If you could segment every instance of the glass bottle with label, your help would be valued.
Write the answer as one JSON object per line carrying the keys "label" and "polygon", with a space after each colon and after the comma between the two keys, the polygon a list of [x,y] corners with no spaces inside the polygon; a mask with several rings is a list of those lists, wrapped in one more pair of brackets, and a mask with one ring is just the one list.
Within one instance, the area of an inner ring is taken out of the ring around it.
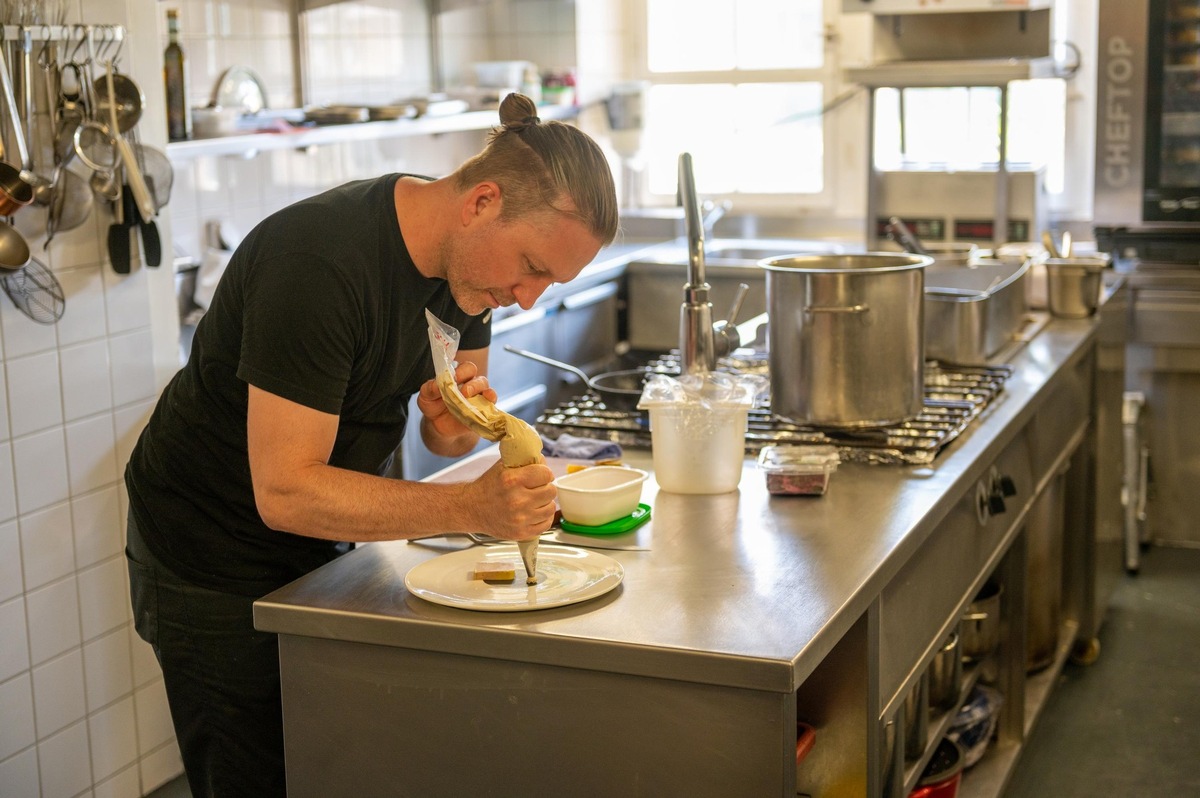
{"label": "glass bottle with label", "polygon": [[178,9],[167,9],[168,27],[168,45],[164,52],[164,74],[168,128],[168,137],[170,141],[187,140],[191,135],[190,109],[187,100],[187,74],[185,54],[179,42]]}

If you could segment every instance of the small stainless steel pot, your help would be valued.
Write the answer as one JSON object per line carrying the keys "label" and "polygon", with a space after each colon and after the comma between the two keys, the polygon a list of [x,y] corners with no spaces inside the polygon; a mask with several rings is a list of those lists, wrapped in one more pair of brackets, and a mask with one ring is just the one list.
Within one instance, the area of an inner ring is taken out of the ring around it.
{"label": "small stainless steel pot", "polygon": [[988,583],[978,594],[962,617],[959,630],[963,657],[968,660],[975,661],[982,659],[994,651],[999,643],[1000,603],[1002,595],[1002,586],[995,583]]}
{"label": "small stainless steel pot", "polygon": [[947,712],[957,709],[962,683],[962,655],[959,633],[956,631],[951,633],[932,660],[929,667],[929,702],[932,709],[939,712]]}
{"label": "small stainless steel pot", "polygon": [[1047,275],[1047,298],[1049,310],[1053,316],[1061,318],[1086,318],[1095,313],[1098,307],[1103,283],[1103,273],[1109,262],[1103,257],[1085,258],[1050,258],[1045,263]]}
{"label": "small stainless steel pot", "polygon": [[904,752],[906,760],[919,759],[925,751],[928,735],[928,727],[929,705],[928,700],[929,678],[927,672],[922,674],[915,685],[910,689],[903,706],[904,732]]}

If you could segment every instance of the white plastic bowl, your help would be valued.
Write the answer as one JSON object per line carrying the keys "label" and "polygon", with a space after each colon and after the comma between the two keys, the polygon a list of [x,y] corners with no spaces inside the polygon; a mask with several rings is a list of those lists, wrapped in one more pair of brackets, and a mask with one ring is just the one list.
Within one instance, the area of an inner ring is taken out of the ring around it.
{"label": "white plastic bowl", "polygon": [[642,491],[642,486],[648,475],[646,471],[620,466],[594,466],[557,478],[555,482],[558,492],[558,501],[564,519],[569,522],[585,526],[600,526],[629,515],[637,509]]}

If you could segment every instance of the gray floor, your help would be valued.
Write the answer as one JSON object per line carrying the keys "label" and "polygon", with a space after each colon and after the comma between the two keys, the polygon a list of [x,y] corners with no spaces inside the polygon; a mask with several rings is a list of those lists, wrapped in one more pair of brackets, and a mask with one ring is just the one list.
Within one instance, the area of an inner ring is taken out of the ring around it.
{"label": "gray floor", "polygon": [[1124,796],[1175,798],[1200,795],[1200,550],[1153,547],[1143,554],[1138,575],[1123,575],[1114,591],[1100,635],[1100,658],[1090,666],[1067,665],[1024,749],[1005,798]]}
{"label": "gray floor", "polygon": [[[1200,549],[1151,548],[1143,554],[1138,575],[1123,575],[1114,591],[1100,635],[1102,647],[1098,661],[1089,666],[1067,665],[1042,714],[1012,776],[1005,798],[1092,798],[1096,796],[1134,796],[1141,798],[1200,796]],[[182,777],[152,793],[150,798],[191,798]]]}

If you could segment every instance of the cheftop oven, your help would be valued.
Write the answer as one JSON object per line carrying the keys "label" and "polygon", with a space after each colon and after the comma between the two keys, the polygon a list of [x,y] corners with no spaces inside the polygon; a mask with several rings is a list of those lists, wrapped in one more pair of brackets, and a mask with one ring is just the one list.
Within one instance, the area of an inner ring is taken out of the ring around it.
{"label": "cheftop oven", "polygon": [[1139,228],[1200,227],[1200,0],[1099,0],[1098,68],[1094,218],[1101,238],[1106,228]]}

